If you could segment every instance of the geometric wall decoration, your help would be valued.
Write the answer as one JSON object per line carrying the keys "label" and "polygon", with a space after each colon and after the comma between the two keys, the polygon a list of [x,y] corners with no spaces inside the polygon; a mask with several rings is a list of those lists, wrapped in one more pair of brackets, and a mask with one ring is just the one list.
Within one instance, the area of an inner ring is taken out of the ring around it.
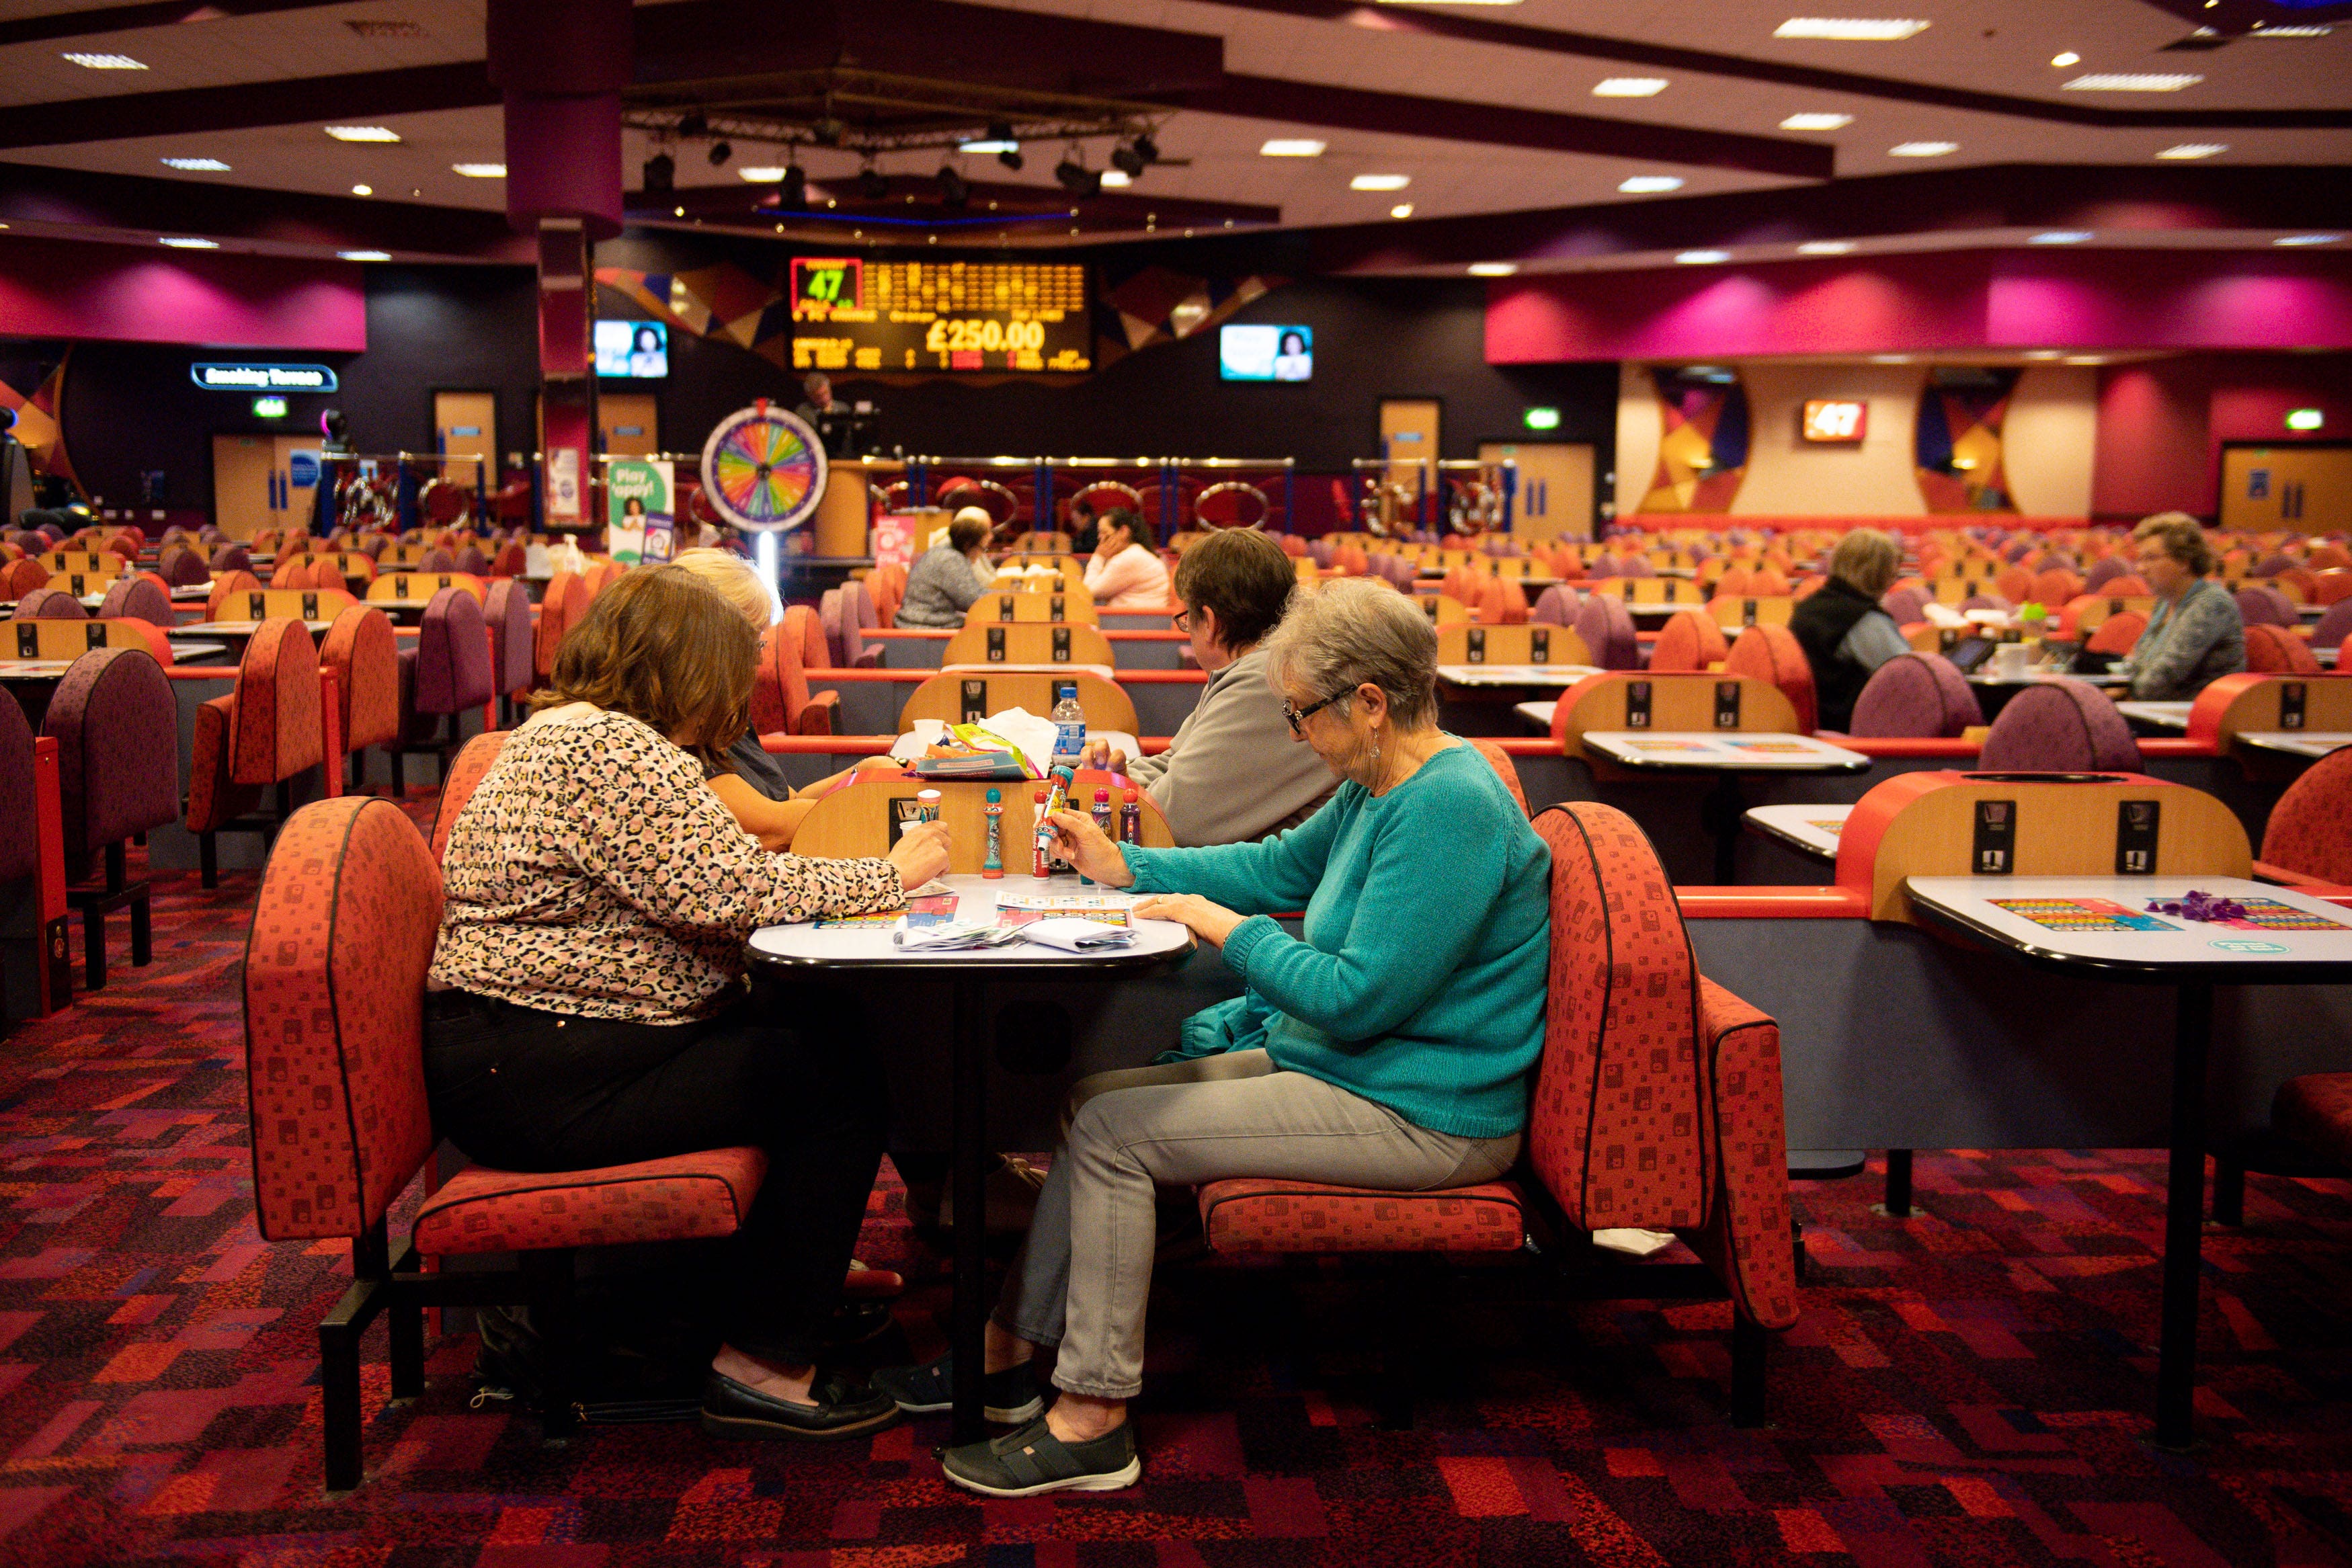
{"label": "geometric wall decoration", "polygon": [[1744,476],[1749,445],[1749,413],[1745,392],[1735,371],[1706,367],[1675,369],[1654,366],[1651,372],[1661,407],[1662,431],[1657,466],[1638,509],[1643,513],[1727,513]]}
{"label": "geometric wall decoration", "polygon": [[787,370],[792,368],[792,323],[788,300],[781,284],[764,283],[730,264],[725,263],[677,274],[646,273],[611,267],[598,267],[595,281],[622,294],[656,317],[696,335],[728,341],[756,353]]}
{"label": "geometric wall decoration", "polygon": [[1213,279],[1181,274],[1155,264],[1103,290],[1097,297],[1094,313],[1097,368],[1149,347],[1178,341],[1224,319],[1287,279],[1265,274],[1235,279]]}
{"label": "geometric wall decoration", "polygon": [[1915,424],[1915,457],[1919,487],[1929,513],[2014,512],[2003,465],[2003,423],[2021,371],[1961,365],[1935,368],[1923,390]]}
{"label": "geometric wall decoration", "polygon": [[16,421],[12,434],[26,452],[33,471],[64,480],[79,494],[85,494],[67,454],[60,413],[64,382],[72,350],[68,344],[57,365],[36,392],[28,396],[0,382],[0,405],[15,412]]}

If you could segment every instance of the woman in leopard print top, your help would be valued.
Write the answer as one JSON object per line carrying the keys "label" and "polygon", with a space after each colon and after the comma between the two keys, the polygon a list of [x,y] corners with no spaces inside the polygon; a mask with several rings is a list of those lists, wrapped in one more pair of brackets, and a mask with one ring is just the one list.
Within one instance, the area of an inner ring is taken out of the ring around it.
{"label": "woman in leopard print top", "polygon": [[884,1148],[885,1091],[844,1000],[822,993],[754,1009],[743,981],[742,942],[759,925],[900,907],[905,891],[946,869],[945,832],[923,827],[904,837],[889,859],[823,861],[768,853],[703,783],[747,727],[758,644],[747,621],[688,574],[671,568],[630,572],[604,592],[561,645],[544,708],[509,737],[454,825],[445,860],[445,909],[425,1007],[425,1078],[436,1128],[479,1163],[513,1171],[561,1171],[656,1160],[730,1145],[756,1145],[768,1154],[769,1173],[738,1234],[703,1419],[727,1435],[846,1436],[887,1423],[895,1403],[822,1376],[815,1364]]}

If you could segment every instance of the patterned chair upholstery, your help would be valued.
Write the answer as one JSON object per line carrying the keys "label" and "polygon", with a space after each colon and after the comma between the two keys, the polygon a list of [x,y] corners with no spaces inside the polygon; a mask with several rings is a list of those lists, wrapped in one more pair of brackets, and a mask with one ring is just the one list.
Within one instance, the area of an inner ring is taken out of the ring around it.
{"label": "patterned chair upholstery", "polygon": [[2323,670],[2308,644],[2294,632],[2282,626],[2251,622],[2243,628],[2247,671],[2264,674],[2315,674]]}
{"label": "patterned chair upholstery", "polygon": [[487,576],[488,562],[478,545],[469,540],[452,552],[452,571],[478,576]]}
{"label": "patterned chair upholstery", "polygon": [[1928,595],[1917,587],[1899,587],[1889,590],[1882,598],[1879,605],[1900,627],[1924,621]]}
{"label": "patterned chair upholstery", "polygon": [[2282,794],[2266,821],[2260,858],[2267,866],[2339,885],[2352,885],[2352,747],[2330,753],[2302,773]]}
{"label": "patterned chair upholstery", "polygon": [[[216,834],[226,830],[275,833],[291,810],[291,779],[323,760],[320,664],[309,633],[300,622],[288,619],[266,620],[247,643],[231,695],[205,701],[197,710],[184,825],[198,837],[203,886],[215,887],[218,880]],[[276,820],[249,819],[266,786],[278,785],[278,814]]]}
{"label": "patterned chair upholstery", "polygon": [[1640,668],[1640,646],[1631,613],[1617,595],[1596,592],[1585,597],[1576,613],[1573,628],[1582,639],[1596,665],[1606,670]]}
{"label": "patterned chair upholstery", "polygon": [[414,570],[422,574],[453,573],[461,570],[455,563],[455,559],[451,550],[436,545],[425,550]]}
{"label": "patterned chair upholstery", "polygon": [[452,760],[437,800],[429,841],[436,864],[445,862],[447,843],[457,819],[502,750],[503,744],[510,731],[498,730],[477,735],[466,743]]}
{"label": "patterned chair upholstery", "polygon": [[2287,1081],[2275,1092],[2272,1120],[2275,1129],[2338,1166],[2352,1166],[2352,1072],[2303,1075]]}
{"label": "patterned chair upholstery", "polygon": [[34,588],[18,600],[12,619],[18,620],[47,619],[88,619],[89,612],[72,593],[64,589],[42,586]]}
{"label": "patterned chair upholstery", "polygon": [[2259,578],[2274,578],[2288,570],[2297,568],[2301,563],[2292,555],[2274,550],[2265,556],[2250,570],[2249,575]]}
{"label": "patterned chair upholstery", "polygon": [[1524,814],[1528,811],[1528,805],[1515,761],[1497,740],[1473,737],[1466,740],[1493,768]]}
{"label": "patterned chair upholstery", "polygon": [[[423,1386],[423,1307],[469,1301],[528,1301],[551,1322],[571,1322],[572,1249],[587,1244],[728,1237],[737,1231],[765,1173],[759,1149],[730,1148],[596,1170],[523,1175],[468,1166],[426,1198],[412,1245],[392,1255],[385,1216],[420,1171],[435,1145],[422,1066],[422,998],[441,912],[440,873],[423,837],[398,807],[379,799],[347,797],[314,802],[293,815],[269,861],[257,902],[244,976],[256,1218],[266,1240],[350,1239],[354,1281],[320,1327],[327,1487],[348,1490],[362,1479],[361,1339],[374,1316],[390,1311],[391,1395],[413,1397]],[[525,1250],[520,1272],[432,1274],[418,1268],[418,1252],[445,1256]],[[571,1426],[570,1390],[560,1338],[542,1398],[542,1425],[553,1433]]]}
{"label": "patterned chair upholstery", "polygon": [[177,544],[164,546],[158,558],[157,572],[169,587],[196,586],[209,581],[211,570],[205,558],[194,550]]}
{"label": "patterned chair upholstery", "polygon": [[2036,573],[2031,599],[2046,606],[2063,606],[2083,591],[2083,578],[2063,566],[2051,566]]}
{"label": "patterned chair upholstery", "polygon": [[2131,566],[2119,556],[2108,556],[2096,560],[2088,568],[2084,576],[2084,591],[2096,593],[2115,579],[2127,575],[2131,570]]}
{"label": "patterned chair upholstery", "polygon": [[517,579],[522,576],[528,566],[528,546],[519,541],[509,541],[499,546],[487,569],[487,575],[499,579]]}
{"label": "patterned chair upholstery", "polygon": [[[310,590],[320,586],[310,558],[304,556],[285,556],[278,559],[268,586],[278,589]],[[334,574],[331,586],[341,588],[342,584],[340,574]]]}
{"label": "patterned chair upholstery", "polygon": [[788,629],[784,635],[791,636],[797,634],[802,667],[804,673],[832,668],[830,655],[817,610],[806,605],[787,605],[779,625]]}
{"label": "patterned chair upholstery", "polygon": [[1517,580],[1488,576],[1478,580],[1475,618],[1481,624],[1524,624],[1529,620],[1529,609],[1523,588]]}
{"label": "patterned chair upholstery", "polygon": [[232,542],[215,550],[209,559],[209,570],[215,577],[225,573],[252,570],[251,551],[245,543]]}
{"label": "patterned chair upholstery", "polygon": [[533,689],[536,677],[533,663],[533,624],[527,586],[512,577],[492,580],[485,592],[482,608],[490,643],[493,686],[501,698],[510,699]]}
{"label": "patterned chair upholstery", "polygon": [[2352,598],[2345,598],[2329,606],[2313,629],[2310,645],[2315,648],[2340,648],[2348,635],[2352,635]]}
{"label": "patterned chair upholstery", "polygon": [[835,691],[811,694],[802,657],[803,629],[788,612],[785,619],[770,626],[762,634],[752,697],[751,724],[754,734],[831,735],[840,732],[840,695]]}
{"label": "patterned chair upholstery", "polygon": [[32,593],[45,590],[49,574],[41,562],[28,556],[0,567],[0,599],[17,602]]}
{"label": "patterned chair upholstery", "polygon": [[43,719],[43,734],[58,741],[67,875],[75,882],[90,876],[93,859],[103,859],[100,885],[68,890],[68,906],[83,913],[87,988],[97,991],[106,981],[106,915],[118,908],[130,908],[132,965],[144,967],[152,958],[149,883],[127,880],[127,841],[179,818],[179,789],[176,703],[161,664],[142,648],[113,647],[90,651],[75,661],[57,687]]}
{"label": "patterned chair upholstery", "polygon": [[1728,645],[1720,628],[1710,615],[1696,610],[1678,612],[1666,622],[1652,649],[1648,668],[1663,672],[1704,670],[1727,657]]}
{"label": "patterned chair upholstery", "polygon": [[1209,1247],[1217,1252],[1513,1252],[1533,1229],[1559,1241],[1571,1231],[1633,1227],[1673,1229],[1690,1246],[1734,1308],[1732,1410],[1739,1426],[1763,1420],[1765,1330],[1792,1324],[1799,1311],[1785,1156],[1779,1032],[1773,1021],[1699,975],[1671,887],[1649,841],[1622,811],[1581,801],[1547,810],[1533,823],[1552,852],[1550,974],[1545,1030],[1520,1171],[1501,1183],[1417,1193],[1393,1193],[1307,1182],[1234,1178],[1204,1185],[1197,1197]]}
{"label": "patterned chair upholstery", "polygon": [[362,756],[367,747],[394,741],[400,731],[400,654],[396,634],[388,615],[377,607],[357,603],[341,611],[320,646],[320,665],[336,671],[340,741],[345,757]]}
{"label": "patterned chair upholstery", "polygon": [[2029,686],[2011,699],[1993,721],[1978,765],[1984,771],[2142,771],[2142,757],[2127,724],[2105,695],[2084,682],[2064,678]]}
{"label": "patterned chair upholstery", "polygon": [[2238,590],[2235,598],[2242,618],[2248,628],[2262,624],[2290,628],[2298,624],[2299,615],[2293,602],[2273,586],[2250,584]]}
{"label": "patterned chair upholstery", "polygon": [[824,667],[833,669],[848,667],[844,641],[845,620],[840,589],[828,589],[821,595],[818,614],[824,639],[826,654]]}
{"label": "patterned chair upholstery", "polygon": [[2090,633],[2084,643],[2084,652],[2121,658],[2128,654],[2146,630],[2148,618],[2135,611],[2125,611],[2111,615]]}
{"label": "patterned chair upholstery", "polygon": [[233,597],[260,589],[263,585],[254,573],[242,570],[222,570],[213,578],[213,587],[207,597],[205,620],[231,619],[234,613],[225,614],[223,609]]}
{"label": "patterned chair upholstery", "polygon": [[1757,624],[1746,627],[1731,643],[1724,661],[1725,673],[1748,675],[1769,683],[1788,696],[1797,714],[1801,733],[1811,734],[1816,728],[1817,708],[1813,676],[1802,646],[1785,625]]}
{"label": "patterned chair upholstery", "polygon": [[1541,591],[1530,610],[1529,622],[1537,623],[1573,627],[1580,607],[1580,597],[1576,591],[1562,584],[1553,584]]}
{"label": "patterned chair upholstery", "polygon": [[166,585],[156,574],[138,573],[118,578],[108,590],[98,615],[107,619],[126,618],[142,620],[168,630],[176,624]]}
{"label": "patterned chair upholstery", "polygon": [[1984,723],[1981,709],[1972,688],[1956,666],[1938,654],[1913,653],[1888,661],[1874,672],[1857,698],[1848,734],[1859,737],[1957,737],[1969,727]]}
{"label": "patterned chair upholstery", "polygon": [[461,715],[487,707],[496,696],[489,642],[480,602],[463,588],[452,587],[437,591],[426,605],[416,641],[402,647],[398,654],[398,736],[389,746],[395,800],[404,797],[404,758],[410,752],[433,753],[445,771],[449,753],[461,742]]}

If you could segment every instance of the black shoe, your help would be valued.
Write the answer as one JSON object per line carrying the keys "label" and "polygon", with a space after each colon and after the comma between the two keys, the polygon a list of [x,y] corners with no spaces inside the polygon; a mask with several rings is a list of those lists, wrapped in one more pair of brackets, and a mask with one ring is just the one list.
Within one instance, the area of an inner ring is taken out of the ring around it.
{"label": "black shoe", "polygon": [[[917,1415],[946,1411],[951,1407],[952,1370],[951,1353],[917,1365],[878,1369],[870,1375],[871,1386],[890,1396],[899,1409]],[[992,1423],[1014,1424],[1031,1421],[1042,1413],[1044,1400],[1034,1384],[1031,1364],[1024,1363],[982,1377],[983,1416]]]}
{"label": "black shoe", "polygon": [[892,1424],[898,1416],[898,1406],[888,1394],[870,1389],[855,1391],[836,1377],[828,1377],[812,1386],[812,1406],[776,1399],[714,1371],[704,1386],[700,1424],[706,1434],[722,1437],[829,1440],[873,1432]]}
{"label": "black shoe", "polygon": [[1142,1471],[1129,1421],[1098,1438],[1067,1445],[1052,1436],[1042,1418],[1002,1437],[949,1449],[941,1457],[941,1472],[952,1484],[983,1495],[1002,1498],[1023,1497],[1060,1490],[1118,1490],[1137,1483]]}

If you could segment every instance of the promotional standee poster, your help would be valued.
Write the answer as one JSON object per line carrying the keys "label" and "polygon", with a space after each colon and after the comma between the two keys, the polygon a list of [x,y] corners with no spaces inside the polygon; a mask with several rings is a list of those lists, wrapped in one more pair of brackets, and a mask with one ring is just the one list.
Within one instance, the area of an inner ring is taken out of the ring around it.
{"label": "promotional standee poster", "polygon": [[606,476],[609,514],[605,553],[623,565],[667,563],[675,554],[675,520],[672,507],[673,465],[667,461],[623,459],[609,463]]}

